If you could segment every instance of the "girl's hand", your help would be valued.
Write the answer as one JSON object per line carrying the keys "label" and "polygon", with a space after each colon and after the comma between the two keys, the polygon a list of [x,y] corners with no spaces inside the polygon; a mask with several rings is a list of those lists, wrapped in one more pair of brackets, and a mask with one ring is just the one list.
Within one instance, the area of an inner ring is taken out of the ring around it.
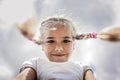
{"label": "girl's hand", "polygon": [[84,79],[82,80],[96,80],[94,76],[92,71],[91,70],[87,70],[85,73]]}

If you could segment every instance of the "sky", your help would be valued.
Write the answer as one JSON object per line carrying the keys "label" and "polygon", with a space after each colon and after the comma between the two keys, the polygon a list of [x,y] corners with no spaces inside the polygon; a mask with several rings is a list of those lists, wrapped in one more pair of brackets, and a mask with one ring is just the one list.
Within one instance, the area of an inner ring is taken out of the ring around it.
{"label": "sky", "polygon": [[[41,46],[39,46],[33,43],[22,36],[16,27],[16,23],[21,23],[25,21],[29,18],[35,17],[38,21],[39,22],[40,22],[44,19],[53,16],[62,16],[70,18],[74,24],[77,31],[77,33],[88,32],[97,32],[103,29],[104,28],[109,27],[115,25],[120,25],[119,20],[120,22],[120,1],[118,0],[0,0],[0,71],[5,73],[0,73],[0,80],[9,80],[16,76],[18,74],[20,67],[23,62],[24,61],[29,59],[30,58],[39,56],[42,58],[46,59],[46,58],[42,50],[41,51]],[[120,42],[109,42],[98,39],[91,39],[87,40],[75,41],[75,49],[72,55],[71,60],[81,62],[92,65],[97,80],[120,80],[120,51]]]}

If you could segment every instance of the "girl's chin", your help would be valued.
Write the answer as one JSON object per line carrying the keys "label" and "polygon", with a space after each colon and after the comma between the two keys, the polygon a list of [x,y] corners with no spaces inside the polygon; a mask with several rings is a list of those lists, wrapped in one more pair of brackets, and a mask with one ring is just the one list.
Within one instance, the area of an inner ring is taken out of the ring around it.
{"label": "girl's chin", "polygon": [[59,57],[55,58],[49,61],[56,62],[64,62],[68,61],[68,59]]}

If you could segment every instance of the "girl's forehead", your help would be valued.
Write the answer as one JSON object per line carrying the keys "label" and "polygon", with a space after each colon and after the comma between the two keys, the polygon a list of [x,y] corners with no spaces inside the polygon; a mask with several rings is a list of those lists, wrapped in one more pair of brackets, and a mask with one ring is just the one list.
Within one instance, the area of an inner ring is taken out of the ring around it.
{"label": "girl's forehead", "polygon": [[54,26],[49,28],[48,30],[54,31],[57,30],[65,29],[66,30],[70,30],[70,26],[66,25],[58,24],[59,25],[54,25]]}
{"label": "girl's forehead", "polygon": [[63,36],[70,36],[70,37],[74,36],[74,29],[70,27],[72,26],[68,25],[60,24],[57,24],[53,25],[45,26],[44,30],[42,31],[42,35],[43,39],[44,39],[49,36],[60,36],[58,37]]}
{"label": "girl's forehead", "polygon": [[50,29],[46,32],[46,37],[67,37],[65,36],[69,37],[72,37],[72,33],[70,29],[68,28],[56,28],[54,27]]}
{"label": "girl's forehead", "polygon": [[53,27],[48,30],[53,31],[57,30],[57,28],[55,27]]}
{"label": "girl's forehead", "polygon": [[72,32],[70,28],[66,27],[54,27],[50,28],[47,32],[48,33],[56,33],[63,34],[67,34]]}

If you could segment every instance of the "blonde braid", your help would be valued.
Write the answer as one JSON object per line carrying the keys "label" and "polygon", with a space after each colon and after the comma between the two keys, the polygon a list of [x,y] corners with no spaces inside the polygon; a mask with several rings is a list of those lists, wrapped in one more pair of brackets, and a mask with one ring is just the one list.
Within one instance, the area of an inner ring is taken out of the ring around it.
{"label": "blonde braid", "polygon": [[86,33],[80,34],[75,36],[75,39],[80,40],[84,39],[97,38],[97,33],[93,33],[95,32],[91,33]]}

